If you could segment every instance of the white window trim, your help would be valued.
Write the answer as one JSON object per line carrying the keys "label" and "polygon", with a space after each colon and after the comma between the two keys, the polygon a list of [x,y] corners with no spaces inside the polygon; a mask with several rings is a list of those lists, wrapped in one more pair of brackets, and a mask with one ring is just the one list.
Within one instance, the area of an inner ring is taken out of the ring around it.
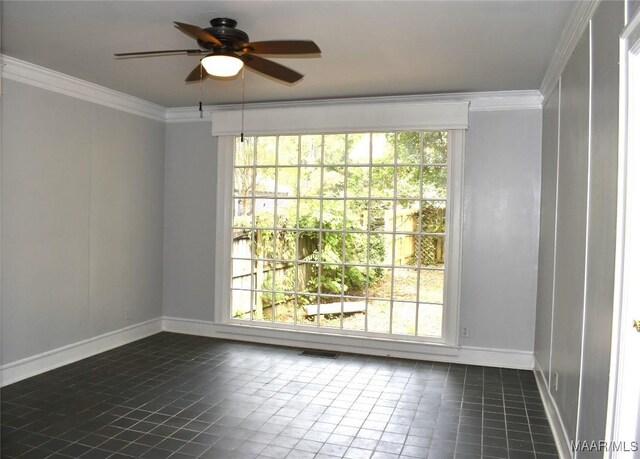
{"label": "white window trim", "polygon": [[211,112],[213,136],[228,136],[239,135],[242,129],[245,135],[311,134],[315,133],[436,130],[468,129],[469,102],[436,102],[420,100],[411,101],[351,100],[342,100],[266,103],[258,103],[244,106],[244,127],[242,108],[236,105],[218,107]]}
{"label": "white window trim", "polygon": [[[456,103],[365,103],[333,103],[267,104],[245,108],[246,135],[265,135],[368,131],[427,130],[449,130],[449,152],[448,191],[449,200],[446,257],[448,263],[445,290],[442,338],[425,341],[399,335],[391,335],[383,340],[390,342],[419,342],[424,345],[433,345],[441,347],[459,347],[459,316],[461,284],[464,174],[465,130],[468,125],[468,102]],[[215,252],[216,264],[214,284],[215,297],[214,324],[256,329],[265,328],[260,324],[248,324],[234,325],[230,317],[231,297],[231,237],[233,190],[233,164],[234,136],[239,134],[239,109],[232,108],[213,113],[213,135],[218,137],[216,224],[216,243]],[[300,334],[336,336],[361,340],[363,336],[351,336],[343,330],[317,329],[307,331],[299,327],[293,328],[284,324],[266,324],[269,329]],[[364,338],[374,340],[381,338]]]}

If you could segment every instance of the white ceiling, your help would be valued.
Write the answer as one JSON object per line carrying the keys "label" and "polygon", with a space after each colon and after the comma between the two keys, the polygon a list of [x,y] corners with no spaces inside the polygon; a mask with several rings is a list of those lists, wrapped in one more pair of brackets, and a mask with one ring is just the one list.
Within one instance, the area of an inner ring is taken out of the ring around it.
{"label": "white ceiling", "polygon": [[[198,63],[198,57],[180,56],[119,60],[113,58],[113,53],[178,48],[194,48],[194,41],[173,28],[173,21],[195,24],[205,28],[212,17],[232,17],[253,41],[276,39],[313,39],[322,50],[321,58],[273,59],[304,74],[305,78],[293,85],[285,85],[247,70],[245,84],[247,102],[455,92],[538,89],[541,83],[574,2],[560,1],[209,1],[5,1],[2,6],[2,53],[169,107],[197,105],[200,98],[200,84],[184,84],[184,78]],[[203,86],[203,103],[208,104],[232,103],[241,101],[241,80],[219,81],[208,79]]]}

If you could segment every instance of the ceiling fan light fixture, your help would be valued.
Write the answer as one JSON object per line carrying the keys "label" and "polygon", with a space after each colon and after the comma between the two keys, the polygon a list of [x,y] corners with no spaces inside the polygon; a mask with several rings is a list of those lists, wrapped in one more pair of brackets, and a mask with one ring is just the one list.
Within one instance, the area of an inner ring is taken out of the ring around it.
{"label": "ceiling fan light fixture", "polygon": [[209,75],[219,77],[231,77],[237,75],[244,65],[243,61],[233,54],[214,53],[207,56],[201,60],[201,64]]}

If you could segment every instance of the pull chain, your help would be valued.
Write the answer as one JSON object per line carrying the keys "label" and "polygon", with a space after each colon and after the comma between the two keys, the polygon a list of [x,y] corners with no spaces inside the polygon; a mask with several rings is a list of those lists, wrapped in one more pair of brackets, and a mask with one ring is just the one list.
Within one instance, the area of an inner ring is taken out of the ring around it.
{"label": "pull chain", "polygon": [[241,137],[240,135],[241,142],[244,142],[244,114],[245,92],[245,81],[244,66],[242,69],[242,76],[241,74],[242,82],[242,95],[241,116]]}
{"label": "pull chain", "polygon": [[199,106],[200,118],[203,118],[202,99],[203,97],[203,67],[201,63],[200,66],[200,99]]}

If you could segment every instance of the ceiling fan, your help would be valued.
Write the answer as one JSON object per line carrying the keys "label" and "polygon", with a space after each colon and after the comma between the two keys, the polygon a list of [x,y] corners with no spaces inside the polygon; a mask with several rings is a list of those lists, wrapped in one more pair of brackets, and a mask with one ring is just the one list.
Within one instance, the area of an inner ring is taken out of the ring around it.
{"label": "ceiling fan", "polygon": [[196,39],[199,49],[181,49],[154,51],[148,51],[114,54],[118,58],[128,58],[183,54],[191,56],[204,56],[199,64],[190,72],[185,81],[190,82],[200,81],[206,76],[223,77],[236,77],[244,65],[253,70],[276,79],[289,83],[294,83],[300,80],[303,75],[289,68],[270,60],[257,56],[257,54],[294,56],[306,54],[317,54],[321,52],[318,46],[311,40],[281,40],[250,42],[247,33],[236,28],[237,21],[229,18],[215,18],[210,21],[211,27],[203,29],[194,25],[178,22],[174,22],[176,28],[192,38]]}

